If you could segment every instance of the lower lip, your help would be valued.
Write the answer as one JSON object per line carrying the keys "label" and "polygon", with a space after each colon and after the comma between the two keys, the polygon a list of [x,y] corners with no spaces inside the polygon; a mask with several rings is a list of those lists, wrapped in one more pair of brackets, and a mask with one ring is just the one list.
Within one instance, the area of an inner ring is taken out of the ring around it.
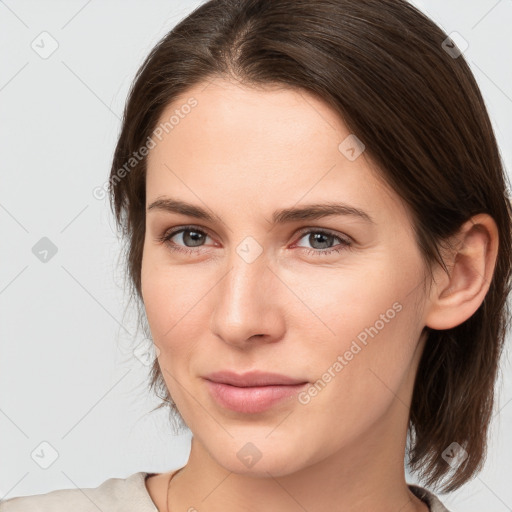
{"label": "lower lip", "polygon": [[231,410],[243,413],[256,413],[263,412],[279,402],[296,394],[302,390],[308,383],[304,383],[295,385],[278,385],[251,387],[238,387],[212,381],[206,380],[211,395],[220,405]]}

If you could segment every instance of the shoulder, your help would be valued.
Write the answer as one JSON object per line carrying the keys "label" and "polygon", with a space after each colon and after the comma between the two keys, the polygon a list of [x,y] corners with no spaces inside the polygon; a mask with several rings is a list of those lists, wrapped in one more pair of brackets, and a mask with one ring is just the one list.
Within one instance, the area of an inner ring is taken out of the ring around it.
{"label": "shoulder", "polygon": [[67,512],[71,510],[78,512],[119,512],[129,510],[136,512],[158,512],[147,491],[145,485],[146,472],[137,472],[126,478],[111,478],[94,488],[84,488],[56,490],[43,494],[11,498],[0,502],[0,512]]}
{"label": "shoulder", "polygon": [[420,499],[422,500],[429,506],[430,512],[450,512],[442,503],[437,496],[428,490],[424,488],[417,485],[408,484],[409,489]]}

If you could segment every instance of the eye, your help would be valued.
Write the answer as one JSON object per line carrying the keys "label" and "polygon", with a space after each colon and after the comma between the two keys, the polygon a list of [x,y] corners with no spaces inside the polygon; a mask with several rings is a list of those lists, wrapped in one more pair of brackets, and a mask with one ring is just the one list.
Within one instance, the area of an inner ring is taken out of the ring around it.
{"label": "eye", "polygon": [[[208,234],[201,230],[193,226],[187,226],[177,229],[165,232],[158,240],[159,241],[166,244],[171,250],[189,254],[197,252],[194,247],[201,247],[201,246]],[[173,242],[172,238],[179,234],[182,235],[177,239],[181,238],[182,242],[189,245],[184,247]],[[192,247],[191,249],[186,247]]]}
{"label": "eye", "polygon": [[[341,252],[352,247],[352,242],[350,238],[337,235],[325,230],[317,229],[310,229],[302,232],[299,241],[307,237],[307,242],[314,246],[319,244],[319,248],[308,249],[299,245],[295,245],[310,255],[327,255]],[[170,250],[189,254],[198,253],[199,251],[193,249],[202,247],[204,242],[209,235],[204,231],[194,226],[187,226],[177,229],[169,230],[156,240],[167,245]],[[179,235],[184,246],[171,240],[178,235]],[[332,247],[332,242],[337,239],[340,243],[336,246]]]}
{"label": "eye", "polygon": [[[318,229],[313,230],[311,229],[301,233],[302,237],[299,241],[307,237],[307,242],[314,246],[319,244],[320,248],[309,249],[305,249],[306,253],[312,255],[327,255],[335,253],[339,253],[346,249],[350,249],[352,245],[352,241],[348,237],[346,238],[339,236],[327,231]],[[331,244],[335,238],[336,239],[342,242],[333,248],[332,248]],[[302,247],[299,244],[298,247]]]}

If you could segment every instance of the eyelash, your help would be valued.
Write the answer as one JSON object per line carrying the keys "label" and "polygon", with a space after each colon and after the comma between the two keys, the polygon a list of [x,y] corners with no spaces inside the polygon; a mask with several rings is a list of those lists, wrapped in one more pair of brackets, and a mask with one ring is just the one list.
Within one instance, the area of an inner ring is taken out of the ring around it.
{"label": "eyelash", "polygon": [[[330,232],[319,228],[315,229],[310,228],[299,232],[300,237],[299,240],[303,238],[305,235],[313,233],[318,233],[336,238],[341,241],[341,247],[324,250],[318,249],[310,249],[299,247],[309,255],[317,256],[322,255],[330,255],[334,253],[341,253],[342,251],[352,249],[352,242],[350,239],[341,237]],[[210,236],[205,231],[194,226],[190,225],[181,227],[178,229],[167,231],[157,238],[158,241],[167,245],[170,250],[187,254],[197,253],[197,250],[190,248],[185,248],[169,241],[175,235],[182,232],[191,231],[197,232],[207,236]]]}

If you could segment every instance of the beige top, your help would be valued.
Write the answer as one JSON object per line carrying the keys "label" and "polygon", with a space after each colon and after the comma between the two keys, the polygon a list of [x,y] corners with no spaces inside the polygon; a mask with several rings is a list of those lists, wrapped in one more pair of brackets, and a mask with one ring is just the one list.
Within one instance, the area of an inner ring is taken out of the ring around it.
{"label": "beige top", "polygon": [[[100,511],[105,512],[159,512],[151,498],[145,484],[146,477],[155,473],[137,472],[126,478],[110,478],[95,488],[87,488],[56,490],[43,494],[19,497],[13,498],[0,502],[0,512],[96,512]],[[428,505],[431,512],[449,512],[434,494],[418,486],[408,484],[411,491]]]}

